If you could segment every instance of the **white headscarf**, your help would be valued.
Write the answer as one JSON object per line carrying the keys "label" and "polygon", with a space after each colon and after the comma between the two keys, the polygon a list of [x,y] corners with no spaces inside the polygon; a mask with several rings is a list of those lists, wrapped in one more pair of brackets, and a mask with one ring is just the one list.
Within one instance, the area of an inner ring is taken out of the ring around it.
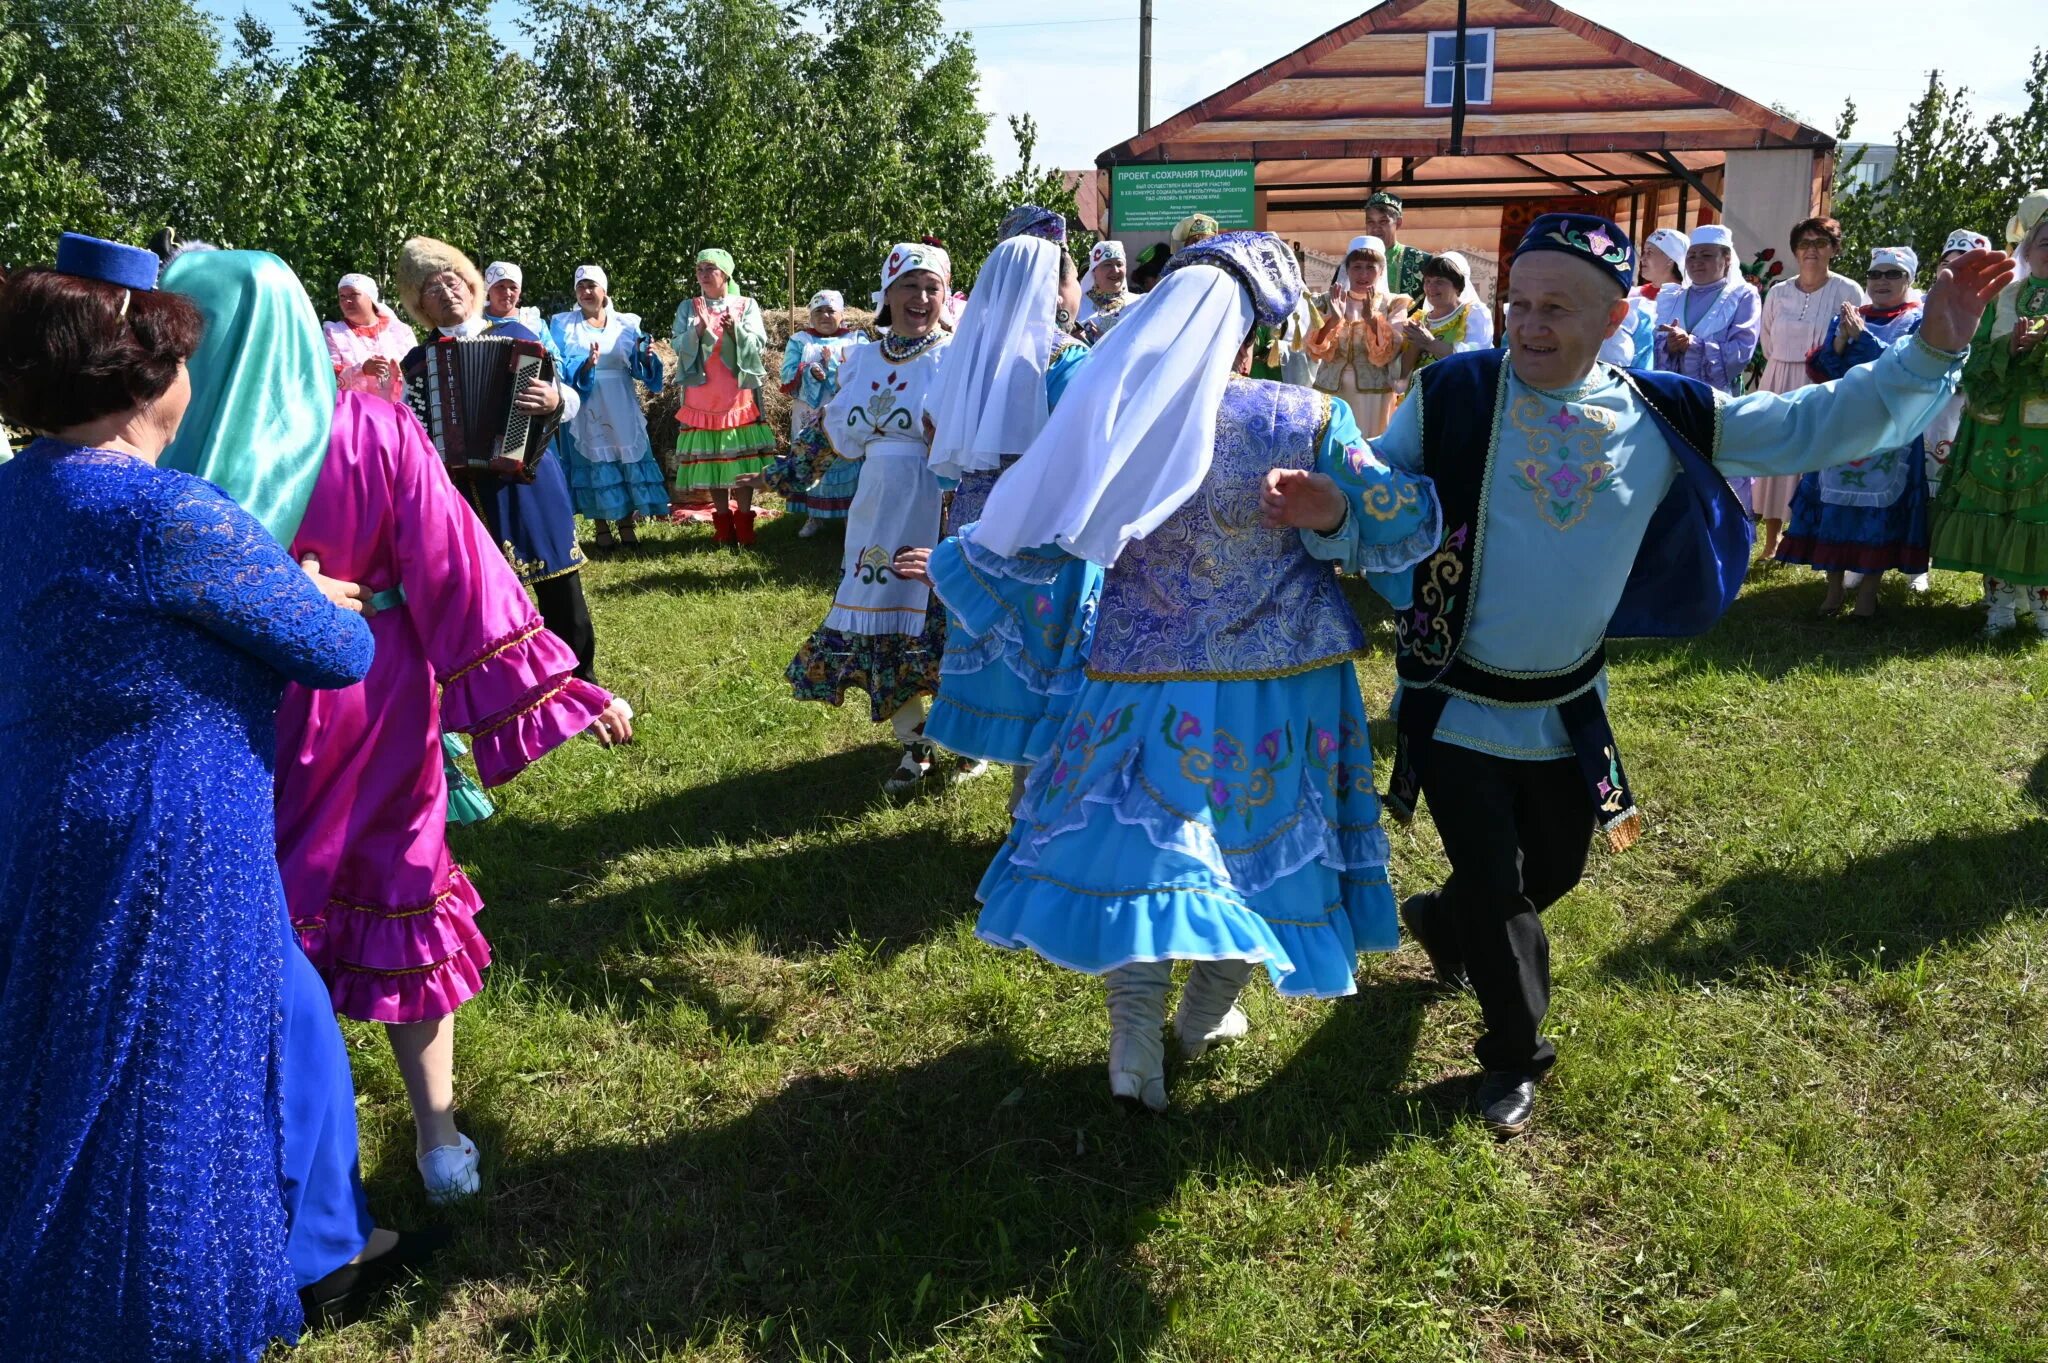
{"label": "white headscarf", "polygon": [[844,297],[838,290],[824,289],[814,294],[809,301],[808,310],[814,312],[824,309],[835,311],[844,311]]}
{"label": "white headscarf", "polygon": [[368,275],[359,273],[344,274],[338,282],[337,291],[348,288],[353,288],[366,297],[373,306],[380,302],[380,293],[376,281]]}
{"label": "white headscarf", "polygon": [[1199,489],[1211,462],[1219,410],[1235,357],[1256,320],[1251,298],[1235,277],[1220,268],[1192,267],[1171,272],[1096,348],[1027,452],[992,490],[974,539],[1003,555],[1049,543],[1104,566],[1113,564],[1129,541],[1152,532]]}
{"label": "white headscarf", "polygon": [[486,290],[507,279],[523,288],[523,271],[519,265],[511,262],[497,261],[488,266],[483,276]]}
{"label": "white headscarf", "polygon": [[1684,234],[1672,228],[1658,228],[1649,235],[1646,245],[1654,246],[1670,260],[1679,277],[1678,282],[1682,288],[1689,283],[1685,264],[1688,242]]}
{"label": "white headscarf", "polygon": [[1473,283],[1472,271],[1467,259],[1460,253],[1452,251],[1440,253],[1437,258],[1454,267],[1465,281],[1464,286],[1459,296],[1459,303],[1463,306],[1479,306],[1481,302]]}
{"label": "white headscarf", "polygon": [[944,478],[1001,468],[1003,456],[1021,455],[1045,426],[1049,410],[1045,380],[1058,330],[1055,318],[1060,278],[1060,248],[1042,238],[1019,236],[1000,242],[985,260],[924,410],[936,432],[928,461],[934,473]]}

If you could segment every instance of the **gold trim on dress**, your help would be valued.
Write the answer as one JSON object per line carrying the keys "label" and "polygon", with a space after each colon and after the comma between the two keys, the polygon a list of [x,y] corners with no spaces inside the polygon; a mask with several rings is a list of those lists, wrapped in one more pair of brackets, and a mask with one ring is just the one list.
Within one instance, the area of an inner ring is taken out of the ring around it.
{"label": "gold trim on dress", "polygon": [[1273,680],[1289,678],[1326,667],[1359,660],[1370,656],[1366,648],[1341,651],[1321,658],[1276,669],[1259,669],[1239,671],[1180,671],[1117,673],[1103,672],[1090,668],[1084,669],[1084,675],[1092,681],[1150,683],[1174,681],[1212,681],[1217,682]]}

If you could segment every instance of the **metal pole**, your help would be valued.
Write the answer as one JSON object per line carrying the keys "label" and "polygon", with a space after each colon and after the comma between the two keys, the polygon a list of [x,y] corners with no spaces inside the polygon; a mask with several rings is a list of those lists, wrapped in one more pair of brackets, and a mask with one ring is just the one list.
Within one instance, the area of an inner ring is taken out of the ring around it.
{"label": "metal pole", "polygon": [[1140,0],[1140,56],[1138,110],[1138,131],[1142,133],[1151,127],[1150,111],[1151,95],[1153,0]]}

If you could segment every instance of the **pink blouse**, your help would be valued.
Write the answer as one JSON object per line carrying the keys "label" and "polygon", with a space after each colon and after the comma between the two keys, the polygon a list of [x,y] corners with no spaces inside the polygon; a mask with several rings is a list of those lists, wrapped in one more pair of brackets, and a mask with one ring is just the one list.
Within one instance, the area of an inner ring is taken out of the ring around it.
{"label": "pink blouse", "polygon": [[[377,304],[378,320],[372,328],[356,328],[344,321],[324,324],[323,329],[340,390],[362,392],[394,401],[403,400],[403,382],[395,367],[418,343],[413,331],[396,317],[381,301]],[[363,372],[364,361],[379,356],[394,361],[394,368],[388,378],[381,382]]]}

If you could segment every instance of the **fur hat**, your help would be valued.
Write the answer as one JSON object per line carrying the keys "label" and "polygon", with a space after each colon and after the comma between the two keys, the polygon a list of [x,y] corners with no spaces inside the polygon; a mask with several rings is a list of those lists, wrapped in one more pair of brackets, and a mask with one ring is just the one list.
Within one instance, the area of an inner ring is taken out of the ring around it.
{"label": "fur hat", "polygon": [[480,309],[485,295],[482,277],[473,261],[461,251],[441,241],[423,236],[409,238],[401,247],[395,269],[395,279],[401,303],[407,313],[422,326],[433,325],[421,310],[421,298],[426,281],[443,271],[453,271],[463,278],[469,286],[474,304]]}

